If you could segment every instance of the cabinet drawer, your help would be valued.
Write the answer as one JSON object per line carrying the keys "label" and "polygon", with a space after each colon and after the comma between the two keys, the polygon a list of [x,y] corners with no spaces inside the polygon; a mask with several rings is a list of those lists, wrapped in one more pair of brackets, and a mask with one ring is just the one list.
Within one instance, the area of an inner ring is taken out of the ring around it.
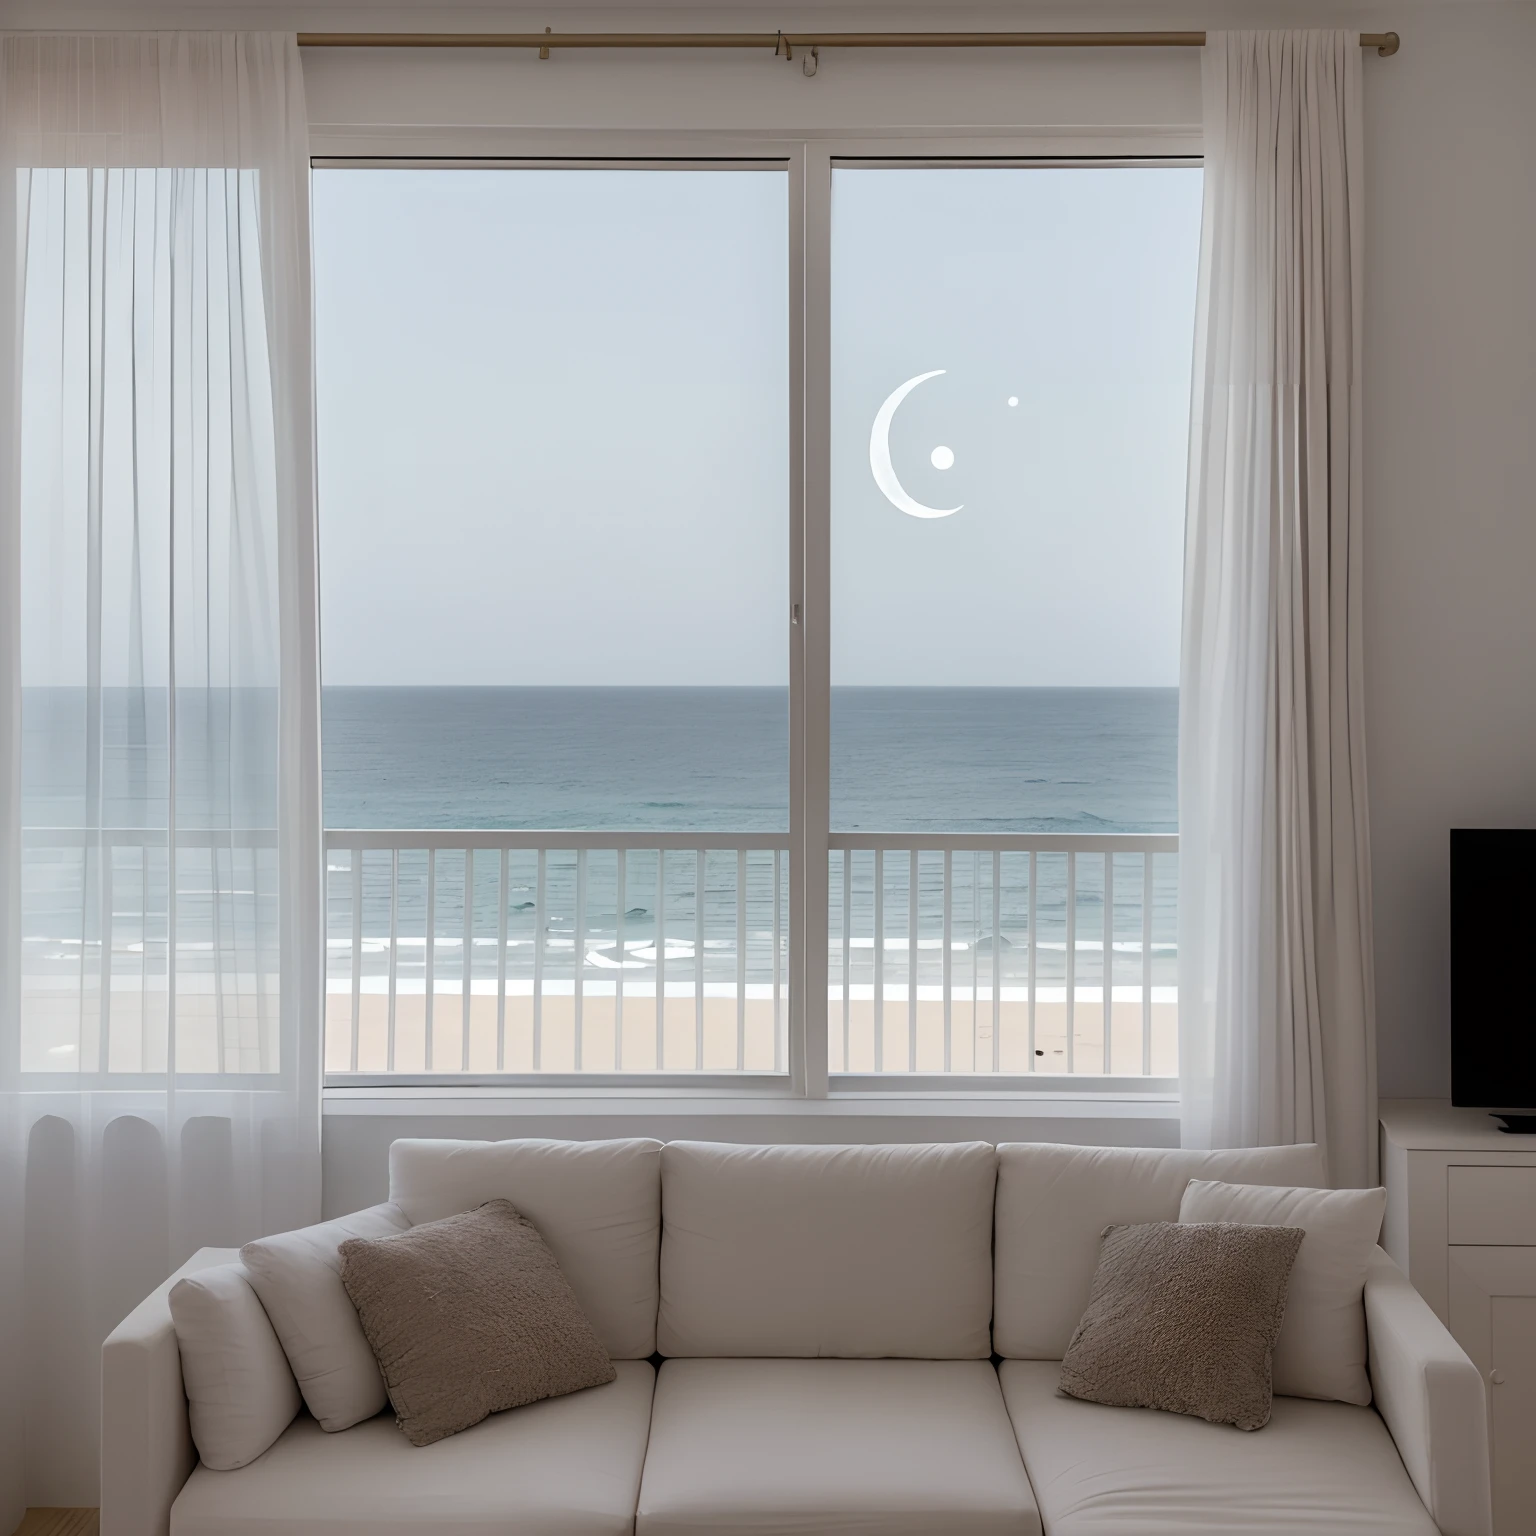
{"label": "cabinet drawer", "polygon": [[1449,1168],[1448,1208],[1449,1242],[1454,1245],[1536,1245],[1536,1167],[1489,1167],[1453,1166]]}

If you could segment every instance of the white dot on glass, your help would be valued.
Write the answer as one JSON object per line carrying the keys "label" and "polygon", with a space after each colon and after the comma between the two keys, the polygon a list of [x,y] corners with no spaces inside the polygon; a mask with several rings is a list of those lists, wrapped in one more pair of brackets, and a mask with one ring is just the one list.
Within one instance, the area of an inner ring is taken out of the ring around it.
{"label": "white dot on glass", "polygon": [[1014,396],[1009,396],[1007,403],[1009,407],[1016,407],[1018,404],[1018,397]]}
{"label": "white dot on glass", "polygon": [[941,445],[934,448],[930,456],[930,460],[933,466],[941,470],[946,470],[952,466],[955,460],[955,455],[949,447]]}

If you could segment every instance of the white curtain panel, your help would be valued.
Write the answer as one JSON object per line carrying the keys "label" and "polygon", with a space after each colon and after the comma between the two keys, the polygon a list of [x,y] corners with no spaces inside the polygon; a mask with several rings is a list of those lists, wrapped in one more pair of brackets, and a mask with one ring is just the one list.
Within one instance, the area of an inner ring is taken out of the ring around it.
{"label": "white curtain panel", "polygon": [[0,1426],[5,1525],[17,1506],[95,1504],[99,1342],[127,1311],[199,1245],[232,1244],[319,1218],[319,1029],[323,950],[308,242],[308,144],[298,49],[293,35],[179,33],[129,36],[0,36],[0,465],[0,789],[4,1190],[0,1313],[12,1424]]}
{"label": "white curtain panel", "polygon": [[1204,54],[1205,195],[1192,416],[1181,682],[1179,995],[1183,1141],[1201,1147],[1320,1141],[1338,1185],[1375,1182],[1374,1009],[1365,779],[1361,570],[1362,66],[1355,32],[1210,32]]}

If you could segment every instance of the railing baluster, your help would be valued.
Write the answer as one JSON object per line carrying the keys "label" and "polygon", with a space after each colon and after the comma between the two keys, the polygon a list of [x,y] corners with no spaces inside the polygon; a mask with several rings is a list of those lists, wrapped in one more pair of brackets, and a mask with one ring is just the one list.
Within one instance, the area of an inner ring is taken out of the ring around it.
{"label": "railing baluster", "polygon": [[500,851],[498,878],[497,980],[496,1053],[497,1072],[505,1071],[506,973],[508,948],[509,866],[509,851],[503,847]]}
{"label": "railing baluster", "polygon": [[980,1038],[980,944],[982,933],[982,920],[980,902],[980,883],[981,855],[979,851],[973,851],[971,902],[972,920],[972,935],[970,965],[972,986],[971,1033],[971,1071],[979,1070]]}
{"label": "railing baluster", "polygon": [[101,906],[99,925],[101,955],[99,967],[100,992],[97,1071],[104,1073],[110,1072],[111,1000],[113,973],[114,909],[114,879],[115,843],[105,840],[101,850],[100,896]]}
{"label": "railing baluster", "polygon": [[696,850],[694,971],[695,993],[695,1069],[702,1071],[704,1056],[704,981],[706,860],[705,849]]}
{"label": "railing baluster", "polygon": [[773,852],[773,886],[772,909],[773,981],[774,1071],[782,1070],[783,1029],[782,1018],[782,959],[781,955],[782,933],[781,899],[782,881],[781,850],[775,848]]}
{"label": "railing baluster", "polygon": [[1152,971],[1153,867],[1154,854],[1148,851],[1143,854],[1143,890],[1141,975],[1142,1021],[1142,1073],[1151,1076]]}
{"label": "railing baluster", "polygon": [[625,910],[627,898],[627,877],[626,850],[621,847],[616,852],[615,956],[619,964],[615,980],[614,1037],[614,1070],[621,1071],[623,1064],[623,1013],[625,964],[627,956],[625,945]]}
{"label": "railing baluster", "polygon": [[991,1070],[995,1073],[1001,1069],[1001,954],[1002,946],[1001,923],[1001,851],[994,850],[992,860],[992,1014],[993,1018],[991,1062]]}
{"label": "railing baluster", "polygon": [[737,1018],[736,1065],[738,1071],[745,1070],[745,1034],[747,979],[747,932],[746,917],[747,851],[738,849],[736,889],[736,964]]}
{"label": "railing baluster", "polygon": [[1036,1014],[1039,892],[1037,854],[1032,848],[1028,853],[1027,1018],[1029,1072],[1037,1071]]}
{"label": "railing baluster", "polygon": [[874,853],[874,921],[873,951],[874,961],[873,996],[874,1040],[874,1071],[883,1072],[884,928],[883,850],[877,847]]}
{"label": "railing baluster", "polygon": [[850,982],[851,964],[852,910],[852,871],[853,855],[850,850],[844,850],[841,855],[843,876],[842,923],[842,968],[841,972],[842,1012],[842,1059],[844,1072],[851,1071]]}
{"label": "railing baluster", "polygon": [[542,1007],[543,1001],[544,937],[547,885],[547,857],[545,848],[537,850],[534,914],[532,1004],[532,1063],[534,1071],[542,1070]]}
{"label": "railing baluster", "polygon": [[434,1002],[435,966],[435,848],[428,848],[427,856],[426,929],[424,952],[425,1050],[425,1069],[430,1073],[434,1068]]}
{"label": "railing baluster", "polygon": [[575,1071],[582,1071],[584,1066],[583,1010],[586,931],[587,871],[587,849],[579,848],[576,854],[576,908],[573,926],[573,1055]]}
{"label": "railing baluster", "polygon": [[463,882],[463,940],[461,1030],[461,1070],[467,1072],[470,1065],[470,1046],[472,991],[473,921],[473,875],[474,849],[466,849]]}
{"label": "railing baluster", "polygon": [[1113,954],[1114,854],[1106,851],[1104,858],[1104,879],[1105,883],[1104,902],[1102,979],[1102,1009],[1103,1051],[1101,1072],[1107,1074],[1111,1071],[1112,1051],[1112,1003],[1114,958]]}
{"label": "railing baluster", "polygon": [[665,1054],[665,904],[666,897],[665,849],[659,847],[657,855],[657,883],[655,923],[655,991],[656,1019],[655,1066],[658,1071],[663,1070]]}
{"label": "railing baluster", "polygon": [[1075,987],[1076,963],[1076,854],[1070,850],[1067,854],[1065,997],[1066,1039],[1066,1067],[1069,1074],[1075,1072]]}
{"label": "railing baluster", "polygon": [[149,852],[148,847],[141,849],[141,905],[140,909],[141,927],[140,1001],[140,1071],[149,1071],[149,1053],[150,1031],[144,1014],[149,982],[150,947],[148,899],[149,877]]}
{"label": "railing baluster", "polygon": [[[231,1031],[224,974],[225,954],[222,932],[222,905],[220,894],[223,889],[233,888],[233,878],[226,886],[222,877],[218,847],[209,847],[208,852],[208,905],[210,929],[212,935],[213,993],[213,1008],[220,1067],[222,1071],[238,1070],[240,1029],[238,1005],[235,1010],[234,1027]],[[99,1052],[100,935],[98,930],[98,1032],[97,1047]]]}
{"label": "railing baluster", "polygon": [[919,897],[918,890],[919,854],[915,847],[910,853],[908,902],[909,908],[908,937],[908,1070],[915,1073],[917,1066],[917,1047],[918,1025],[917,1000],[919,922]]}
{"label": "railing baluster", "polygon": [[389,905],[389,934],[387,1000],[386,1070],[392,1073],[396,1070],[396,1011],[398,967],[399,849],[391,849]]}
{"label": "railing baluster", "polygon": [[952,1068],[952,850],[945,849],[943,854],[942,963],[943,1035],[943,1069],[947,1074]]}
{"label": "railing baluster", "polygon": [[351,853],[351,946],[350,1071],[359,1071],[362,938],[362,850],[353,849]]}

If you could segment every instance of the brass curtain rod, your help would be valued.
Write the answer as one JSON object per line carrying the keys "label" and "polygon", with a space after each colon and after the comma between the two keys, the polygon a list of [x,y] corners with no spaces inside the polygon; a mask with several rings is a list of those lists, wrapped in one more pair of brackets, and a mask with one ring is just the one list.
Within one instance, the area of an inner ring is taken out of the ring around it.
{"label": "brass curtain rod", "polygon": [[[298,33],[300,47],[329,48],[537,48],[541,58],[548,58],[550,49],[769,49],[792,60],[796,49],[813,53],[820,48],[1025,48],[1204,47],[1205,31],[973,32],[938,32],[614,33],[553,33],[548,29],[541,33]],[[1401,45],[1397,32],[1360,34],[1361,47],[1374,47],[1383,58],[1395,54]]]}

